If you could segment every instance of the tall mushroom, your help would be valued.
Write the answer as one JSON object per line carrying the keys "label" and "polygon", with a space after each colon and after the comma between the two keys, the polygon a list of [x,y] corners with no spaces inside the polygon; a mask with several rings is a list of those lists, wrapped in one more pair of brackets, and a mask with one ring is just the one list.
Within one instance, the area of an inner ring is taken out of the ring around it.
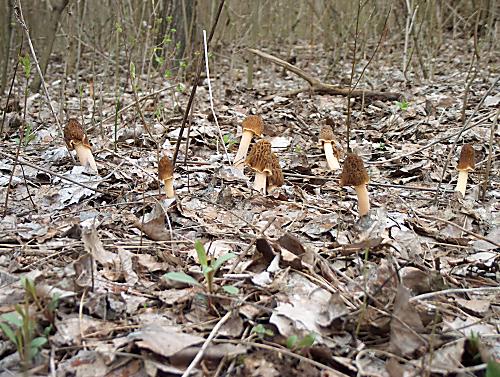
{"label": "tall mushroom", "polygon": [[272,157],[271,146],[270,142],[265,140],[261,140],[254,145],[250,151],[245,161],[247,165],[255,171],[254,189],[264,194],[266,193],[266,183],[267,177],[272,175]]}
{"label": "tall mushroom", "polygon": [[330,170],[335,170],[340,169],[338,158],[338,151],[333,145],[335,141],[334,138],[334,134],[332,128],[328,125],[326,125],[321,128],[319,138],[319,143],[323,146],[328,166]]}
{"label": "tall mushroom", "polygon": [[271,174],[267,180],[267,192],[272,192],[275,188],[280,187],[284,184],[284,178],[281,167],[280,165],[278,156],[276,154],[272,153],[271,158]]}
{"label": "tall mushroom", "polygon": [[455,190],[461,192],[463,197],[465,197],[466,186],[468,177],[468,172],[474,169],[475,165],[475,151],[471,144],[466,144],[462,146],[459,162],[457,166],[458,173],[458,179],[457,184]]}
{"label": "tall mushroom", "polygon": [[264,125],[263,121],[261,117],[257,115],[250,115],[245,118],[242,123],[243,132],[239,147],[236,155],[234,161],[234,166],[239,169],[243,170],[249,147],[251,140],[254,135],[259,136],[261,135],[264,129]]}
{"label": "tall mushroom", "polygon": [[370,206],[367,188],[366,185],[369,181],[369,177],[361,158],[355,154],[349,154],[344,161],[343,168],[340,179],[340,186],[353,186],[357,194],[358,202],[358,211],[361,218],[369,212]]}
{"label": "tall mushroom", "polygon": [[64,139],[67,145],[69,150],[75,150],[81,165],[85,166],[89,165],[92,170],[98,174],[97,166],[91,150],[91,147],[89,143],[88,138],[78,120],[71,118],[68,122],[64,129]]}
{"label": "tall mushroom", "polygon": [[174,198],[175,194],[173,186],[173,175],[174,169],[173,165],[171,161],[167,156],[163,156],[159,161],[158,170],[159,179],[164,182],[166,194],[167,198]]}

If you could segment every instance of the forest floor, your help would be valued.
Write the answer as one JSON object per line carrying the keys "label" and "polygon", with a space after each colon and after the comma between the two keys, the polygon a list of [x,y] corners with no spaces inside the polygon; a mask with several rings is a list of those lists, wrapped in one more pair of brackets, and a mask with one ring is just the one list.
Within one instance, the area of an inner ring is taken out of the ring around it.
{"label": "forest floor", "polygon": [[[190,147],[181,144],[175,174],[176,199],[166,199],[158,179],[158,144],[171,158],[191,88],[161,90],[169,85],[163,79],[152,80],[149,92],[139,90],[140,108],[148,126],[143,125],[130,85],[123,77],[118,130],[114,130],[115,98],[108,70],[95,66],[94,102],[88,80],[83,82],[81,93],[66,90],[64,104],[69,116],[79,119],[88,133],[99,170],[99,177],[72,162],[43,94],[29,95],[24,106],[24,81],[18,78],[6,115],[0,153],[0,329],[0,377],[18,374],[22,361],[31,360],[32,375],[75,376],[129,376],[182,375],[197,355],[197,375],[226,376],[326,376],[481,375],[497,376],[500,357],[500,202],[498,109],[500,104],[499,51],[481,57],[468,77],[471,43],[445,47],[434,63],[432,81],[410,72],[406,81],[401,71],[401,52],[380,52],[367,68],[359,87],[403,93],[400,102],[366,98],[353,100],[349,147],[361,156],[370,175],[369,192],[372,210],[360,221],[354,189],[339,186],[340,171],[330,171],[317,139],[322,124],[331,123],[345,153],[347,101],[345,97],[307,92],[289,98],[282,93],[305,86],[303,80],[265,60],[257,60],[253,90],[246,89],[246,72],[241,52],[235,64],[230,50],[215,54],[211,72],[216,123],[211,110],[206,79],[199,85],[189,123]],[[265,122],[264,138],[270,141],[284,171],[285,185],[265,196],[252,190],[253,174],[246,168],[244,176],[229,165],[220,134],[232,159],[238,147],[242,120],[249,114],[259,114]],[[348,87],[351,61],[340,61],[331,72],[326,52],[318,53],[319,46],[296,46],[296,66],[323,81]],[[454,192],[460,148],[467,142],[475,147],[476,168],[470,173],[465,198]],[[45,79],[56,111],[60,111],[63,64],[53,63]],[[29,127],[11,180],[24,110]],[[81,77],[93,77],[83,54]],[[208,254],[208,267],[199,267],[203,248]],[[357,62],[356,79],[369,57]],[[282,58],[287,54],[277,49],[266,51]],[[466,103],[463,109],[467,81],[471,78]],[[435,195],[444,170],[440,193]],[[66,88],[76,87],[70,78]]]}

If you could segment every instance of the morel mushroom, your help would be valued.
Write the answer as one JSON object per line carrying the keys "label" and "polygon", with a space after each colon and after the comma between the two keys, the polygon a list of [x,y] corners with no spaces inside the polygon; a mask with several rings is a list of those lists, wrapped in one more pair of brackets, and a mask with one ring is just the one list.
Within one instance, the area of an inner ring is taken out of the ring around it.
{"label": "morel mushroom", "polygon": [[92,170],[98,173],[97,166],[91,150],[91,147],[89,143],[88,138],[83,129],[80,123],[76,119],[72,118],[73,119],[69,119],[68,123],[64,129],[64,139],[67,145],[69,150],[75,150],[81,165],[85,166],[89,165]]}
{"label": "morel mushroom", "polygon": [[267,192],[270,192],[277,188],[282,186],[284,183],[284,178],[281,167],[280,165],[278,156],[276,154],[272,153],[271,158],[271,169],[272,173],[271,174],[267,180]]}
{"label": "morel mushroom", "polygon": [[343,169],[341,174],[340,181],[340,186],[353,186],[357,194],[358,202],[358,211],[361,218],[369,212],[370,206],[367,188],[366,185],[369,181],[369,177],[361,158],[355,154],[349,154],[345,160],[343,165]]}
{"label": "morel mushroom", "polygon": [[457,184],[455,190],[461,192],[462,196],[465,197],[466,187],[468,176],[468,172],[473,170],[475,166],[475,151],[471,144],[466,144],[462,146],[459,162],[457,166],[458,173],[458,179]]}
{"label": "morel mushroom", "polygon": [[243,132],[239,147],[236,155],[234,161],[234,165],[237,169],[243,170],[248,151],[253,135],[260,136],[264,129],[264,125],[263,121],[261,117],[257,115],[250,115],[245,118],[242,123]]}
{"label": "morel mushroom", "polygon": [[166,194],[167,198],[174,198],[175,194],[173,186],[173,175],[174,169],[173,165],[171,161],[167,156],[163,156],[159,162],[158,171],[159,179],[164,182]]}
{"label": "morel mushroom", "polygon": [[247,165],[255,171],[254,189],[264,194],[266,193],[266,183],[267,177],[272,175],[272,159],[271,144],[265,140],[261,140],[254,145],[250,151],[245,161]]}
{"label": "morel mushroom", "polygon": [[337,149],[332,145],[335,143],[333,131],[329,125],[324,125],[321,129],[319,137],[319,142],[323,146],[328,166],[330,170],[335,170],[340,169],[338,158],[338,153]]}

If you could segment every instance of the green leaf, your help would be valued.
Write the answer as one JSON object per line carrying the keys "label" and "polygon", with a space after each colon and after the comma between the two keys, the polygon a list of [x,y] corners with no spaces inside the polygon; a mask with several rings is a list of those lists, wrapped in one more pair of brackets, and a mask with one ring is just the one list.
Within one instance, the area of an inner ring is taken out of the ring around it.
{"label": "green leaf", "polygon": [[237,295],[239,293],[239,289],[238,288],[231,285],[226,285],[222,287],[223,290],[229,294],[233,295]]}
{"label": "green leaf", "polygon": [[492,359],[490,359],[487,364],[486,372],[486,376],[484,377],[500,377],[500,363],[499,363]]}
{"label": "green leaf", "polygon": [[26,79],[30,77],[31,69],[31,65],[29,53],[24,56],[19,56],[19,60],[23,68]]}
{"label": "green leaf", "polygon": [[297,335],[293,335],[289,337],[288,337],[286,341],[286,346],[288,349],[292,349],[294,347],[298,340],[298,336]]}
{"label": "green leaf", "polygon": [[316,336],[316,334],[312,333],[310,333],[300,340],[297,344],[297,348],[301,349],[304,348],[311,347],[314,343]]}
{"label": "green leaf", "polygon": [[0,329],[5,335],[9,340],[15,344],[17,344],[16,336],[12,328],[6,323],[0,322]]}
{"label": "green leaf", "polygon": [[15,312],[8,312],[10,313],[6,313],[0,316],[0,319],[4,320],[4,321],[9,323],[17,327],[21,327],[22,325],[22,316]]}
{"label": "green leaf", "polygon": [[257,324],[252,328],[251,333],[262,334],[266,333],[265,332],[265,327],[261,324]]}
{"label": "green leaf", "polygon": [[45,337],[35,337],[31,342],[31,347],[34,348],[38,349],[42,347],[47,343],[47,338]]}
{"label": "green leaf", "polygon": [[170,272],[163,275],[163,278],[169,279],[171,280],[189,284],[202,287],[202,285],[195,279],[189,275],[183,272]]}
{"label": "green leaf", "polygon": [[212,265],[212,266],[216,272],[225,262],[226,262],[231,259],[236,257],[236,254],[232,253],[227,253],[218,258]]}
{"label": "green leaf", "polygon": [[206,276],[209,274],[214,272],[215,270],[214,268],[210,266],[207,266],[202,269],[203,274]]}
{"label": "green leaf", "polygon": [[204,269],[208,266],[207,255],[203,244],[198,240],[196,240],[195,245],[195,249],[197,253],[198,257],[199,263],[202,267]]}

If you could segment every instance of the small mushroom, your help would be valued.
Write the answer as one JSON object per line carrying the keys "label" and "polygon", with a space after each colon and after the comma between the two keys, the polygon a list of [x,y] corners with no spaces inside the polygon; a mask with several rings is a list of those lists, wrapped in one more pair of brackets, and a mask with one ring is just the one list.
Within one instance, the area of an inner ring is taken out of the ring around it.
{"label": "small mushroom", "polygon": [[336,170],[340,169],[338,158],[338,151],[333,145],[335,141],[334,136],[333,129],[328,125],[324,125],[321,129],[319,137],[319,142],[323,146],[328,166],[330,170]]}
{"label": "small mushroom", "polygon": [[277,155],[273,153],[272,152],[271,159],[271,174],[267,180],[267,192],[270,192],[277,188],[282,186],[284,183],[284,178],[281,167],[279,163],[279,159]]}
{"label": "small mushroom", "polygon": [[75,150],[81,165],[85,166],[89,165],[92,170],[98,174],[97,166],[91,150],[91,147],[89,143],[88,138],[78,120],[71,118],[64,129],[64,139],[67,145],[69,150]]}
{"label": "small mushroom", "polygon": [[163,156],[159,162],[158,171],[159,179],[164,182],[166,194],[167,198],[174,198],[175,194],[173,186],[173,176],[174,168],[171,160],[167,156]]}
{"label": "small mushroom", "polygon": [[261,117],[257,115],[250,115],[245,118],[242,123],[243,132],[239,147],[236,155],[234,161],[234,166],[239,169],[243,170],[249,147],[251,140],[254,135],[259,136],[261,135],[264,129],[264,125],[263,121]]}
{"label": "small mushroom", "polygon": [[458,179],[457,184],[455,190],[461,192],[462,196],[465,197],[466,187],[468,176],[468,172],[473,170],[475,166],[475,151],[471,144],[466,144],[462,146],[459,162],[457,166],[458,174]]}
{"label": "small mushroom", "polygon": [[270,142],[265,140],[261,140],[254,145],[250,151],[245,161],[250,168],[255,171],[254,189],[264,194],[266,193],[266,183],[267,177],[272,175],[272,157],[271,146]]}
{"label": "small mushroom", "polygon": [[358,202],[358,211],[361,218],[369,212],[370,206],[367,188],[366,185],[369,181],[369,177],[361,158],[355,154],[349,154],[344,161],[343,168],[340,179],[340,186],[353,186],[357,194]]}

